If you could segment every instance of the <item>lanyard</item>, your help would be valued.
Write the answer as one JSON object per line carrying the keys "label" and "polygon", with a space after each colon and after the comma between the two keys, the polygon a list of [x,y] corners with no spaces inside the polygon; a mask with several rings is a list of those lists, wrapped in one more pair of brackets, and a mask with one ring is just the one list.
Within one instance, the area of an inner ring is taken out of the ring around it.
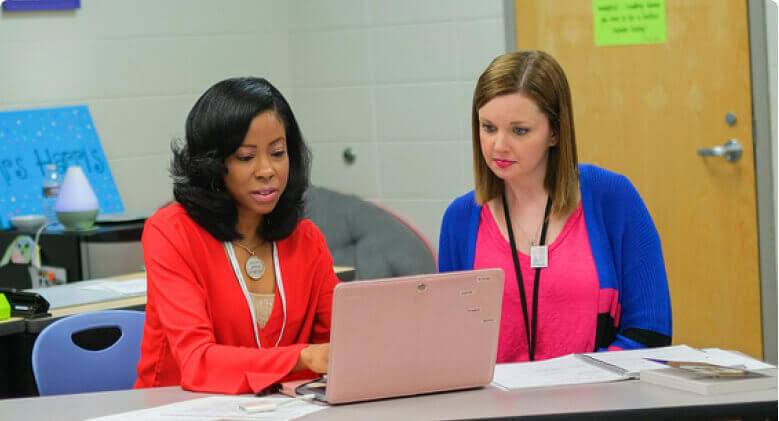
{"label": "lanyard", "polygon": [[[536,268],[534,280],[532,319],[532,331],[529,326],[529,322],[525,290],[513,232],[507,200],[504,192],[502,196],[503,207],[512,254],[512,258],[519,289],[524,320],[526,337],[528,344],[528,351],[529,361],[535,360],[535,349],[537,333],[538,299],[539,284],[541,268]],[[544,246],[545,242],[548,225],[548,218],[551,208],[551,197],[548,197],[544,213],[544,217],[543,224],[539,241],[539,246]]]}
{"label": "lanyard", "polygon": [[[257,320],[253,305],[243,276],[239,266],[232,242],[226,240],[223,244],[225,248],[236,277],[248,304],[252,320],[252,324],[255,338],[258,348],[262,348],[259,337]],[[276,280],[276,285],[279,292],[283,314],[282,325],[275,347],[279,347],[285,329],[287,317],[287,306],[284,288],[284,284],[281,275],[277,246],[276,242],[273,242],[273,257]]]}

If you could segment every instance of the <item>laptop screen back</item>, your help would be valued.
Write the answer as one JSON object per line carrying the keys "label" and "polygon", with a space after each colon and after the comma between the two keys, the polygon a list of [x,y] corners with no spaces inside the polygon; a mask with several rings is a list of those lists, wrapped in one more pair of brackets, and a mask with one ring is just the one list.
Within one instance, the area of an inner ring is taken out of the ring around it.
{"label": "laptop screen back", "polygon": [[334,291],[330,356],[326,395],[328,403],[342,403],[484,386],[492,380],[497,351],[503,287],[503,273],[500,268],[384,279],[339,284]]}

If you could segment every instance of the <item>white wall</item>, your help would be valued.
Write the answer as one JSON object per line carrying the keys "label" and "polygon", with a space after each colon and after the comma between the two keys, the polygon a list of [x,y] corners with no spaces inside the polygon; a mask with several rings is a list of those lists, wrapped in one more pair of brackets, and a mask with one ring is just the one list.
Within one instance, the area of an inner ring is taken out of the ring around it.
{"label": "white wall", "polygon": [[[334,0],[323,2],[292,0],[290,4],[291,58],[294,88],[289,97],[314,154],[312,180],[314,184],[359,195],[378,202],[404,216],[421,230],[436,248],[441,217],[445,208],[453,198],[472,188],[469,115],[472,91],[478,76],[493,57],[505,51],[503,8],[502,0],[477,1],[473,0],[408,0],[388,1]],[[353,165],[344,164],[341,154],[350,147],[358,158]]]}
{"label": "white wall", "polygon": [[[767,45],[769,73],[769,96],[771,112],[771,131],[772,149],[774,152],[772,159],[773,175],[776,183],[777,177],[777,145],[777,123],[779,110],[777,100],[778,85],[777,76],[778,67],[777,62],[777,58],[779,45],[777,39],[779,33],[779,29],[777,21],[778,9],[776,0],[765,0]],[[776,190],[774,190],[774,209],[777,209],[777,201]]]}
{"label": "white wall", "polygon": [[[81,8],[72,12],[0,13],[0,110],[88,103],[125,205],[131,211],[149,212],[171,198],[168,168],[170,139],[183,136],[184,117],[196,98],[214,82],[232,76],[253,74],[267,77],[288,96],[314,153],[313,183],[362,196],[392,208],[418,226],[436,247],[440,217],[451,198],[471,188],[469,121],[470,96],[476,78],[491,58],[505,50],[503,0],[328,0],[227,0],[219,2],[200,0],[83,0]],[[766,0],[772,115],[777,111],[776,2]],[[354,165],[346,165],[340,156],[347,146],[358,156]],[[777,151],[776,117],[772,121],[772,142]]]}
{"label": "white wall", "polygon": [[[315,157],[312,174],[312,183],[375,200],[409,218],[436,247],[440,217],[448,202],[471,187],[469,128],[470,97],[476,78],[491,58],[505,50],[502,0],[409,0],[387,1],[227,0],[218,2],[202,0],[83,0],[81,9],[68,12],[0,13],[0,110],[88,103],[126,209],[148,213],[172,197],[168,173],[170,139],[183,136],[184,117],[198,96],[212,83],[230,76],[261,75],[272,81],[290,100]],[[340,155],[349,146],[358,157],[354,165],[345,166]]]}
{"label": "white wall", "polygon": [[88,104],[115,180],[126,208],[131,211],[150,212],[172,197],[170,179],[167,172],[170,158],[170,140],[175,137],[183,137],[184,117],[197,98],[210,84],[227,77],[251,74],[265,74],[283,90],[290,88],[288,10],[285,0],[233,0],[220,2],[201,0],[82,0],[80,10],[64,12],[2,13],[0,19],[0,109],[31,108],[72,104]]}

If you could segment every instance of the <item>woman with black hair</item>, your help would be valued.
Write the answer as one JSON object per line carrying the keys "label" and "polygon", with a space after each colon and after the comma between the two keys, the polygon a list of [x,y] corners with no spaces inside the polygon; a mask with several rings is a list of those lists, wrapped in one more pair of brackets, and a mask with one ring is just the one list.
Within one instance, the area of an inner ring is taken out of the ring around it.
{"label": "woman with black hair", "polygon": [[234,394],[259,392],[274,383],[308,377],[327,372],[332,292],[338,282],[324,237],[311,221],[302,218],[302,195],[307,187],[310,157],[293,113],[281,93],[266,80],[257,78],[234,78],[217,83],[202,95],[187,116],[185,146],[174,144],[172,168],[175,202],[157,211],[145,224],[142,241],[148,282],[146,317],[136,388],[177,385],[187,390]]}

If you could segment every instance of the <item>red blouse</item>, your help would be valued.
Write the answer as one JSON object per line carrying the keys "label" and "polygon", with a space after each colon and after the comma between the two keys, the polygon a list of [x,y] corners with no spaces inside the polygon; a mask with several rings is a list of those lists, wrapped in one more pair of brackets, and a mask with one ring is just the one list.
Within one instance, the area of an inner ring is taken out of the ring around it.
{"label": "red blouse", "polygon": [[174,204],[157,211],[145,224],[142,243],[148,282],[146,316],[136,388],[178,385],[187,390],[229,394],[256,393],[274,383],[314,376],[310,371],[289,374],[297,362],[301,350],[311,343],[323,343],[329,341],[333,289],[338,282],[323,235],[310,220],[301,220],[292,234],[277,243],[280,272],[277,276],[282,283],[286,301],[286,324],[280,294],[281,288],[277,288],[272,312],[264,329],[258,326],[261,348],[256,345],[249,302],[231,266],[223,244],[192,220],[180,205]]}

